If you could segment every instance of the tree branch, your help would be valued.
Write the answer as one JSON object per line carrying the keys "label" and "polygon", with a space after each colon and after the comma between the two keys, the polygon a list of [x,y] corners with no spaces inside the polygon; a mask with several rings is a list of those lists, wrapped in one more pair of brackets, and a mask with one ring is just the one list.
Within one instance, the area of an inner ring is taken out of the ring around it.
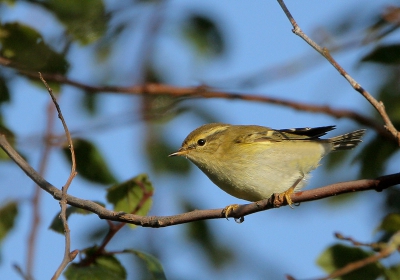
{"label": "tree branch", "polygon": [[[178,87],[165,84],[156,84],[152,83],[141,85],[136,85],[128,87],[110,86],[93,86],[78,82],[59,74],[42,73],[42,77],[48,81],[57,82],[61,84],[70,85],[83,90],[89,93],[100,93],[111,92],[120,94],[135,95],[167,95],[172,97],[191,98],[217,98],[233,100],[240,100],[254,102],[259,102],[277,105],[286,107],[301,111],[316,113],[322,113],[337,118],[346,118],[351,119],[362,125],[372,128],[383,137],[388,139],[393,140],[392,136],[389,132],[373,119],[359,113],[350,110],[342,109],[335,109],[329,106],[321,105],[314,105],[282,99],[270,97],[259,94],[247,94],[233,93],[215,90],[206,86],[188,87]],[[0,64],[5,66],[14,68],[18,70],[18,67],[11,61],[0,56]],[[36,79],[38,73],[19,69],[20,73],[30,78]]]}
{"label": "tree branch", "polygon": [[[78,198],[67,194],[66,199],[69,205],[84,209],[96,214],[102,219],[110,220],[134,224],[145,227],[152,227],[156,228],[169,226],[201,220],[225,218],[225,215],[222,213],[223,209],[197,210],[172,216],[142,216],[120,212],[111,211],[92,201]],[[389,187],[400,184],[400,173],[384,176],[373,179],[368,179],[338,183],[315,189],[295,193],[291,195],[292,203],[298,203],[317,200],[346,193],[370,190],[381,191]],[[0,146],[17,165],[35,182],[44,190],[49,193],[56,199],[61,200],[62,196],[62,191],[53,186],[38,174],[11,146],[4,135],[0,134]],[[236,218],[241,218],[247,215],[261,211],[286,205],[286,202],[277,202],[274,195],[271,198],[248,204],[242,205],[233,211],[229,216]]]}
{"label": "tree branch", "polygon": [[392,136],[396,141],[397,144],[400,145],[400,133],[394,126],[386,112],[383,102],[378,101],[347,73],[337,62],[331,55],[328,49],[321,47],[310,38],[302,31],[286,6],[283,0],[277,0],[279,4],[289,20],[293,27],[293,33],[300,37],[325,58],[329,61],[342,76],[349,82],[351,86],[365,98],[378,112],[381,116],[385,124],[385,128],[390,132]]}

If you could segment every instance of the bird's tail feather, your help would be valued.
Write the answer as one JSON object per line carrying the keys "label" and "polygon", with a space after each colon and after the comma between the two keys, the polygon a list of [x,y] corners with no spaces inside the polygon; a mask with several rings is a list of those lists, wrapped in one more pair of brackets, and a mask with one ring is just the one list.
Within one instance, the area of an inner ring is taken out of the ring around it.
{"label": "bird's tail feather", "polygon": [[360,129],[362,130],[357,130],[350,133],[345,134],[334,137],[329,139],[333,145],[333,151],[343,150],[347,150],[352,149],[358,145],[358,144],[363,141],[361,139],[365,133],[366,129]]}

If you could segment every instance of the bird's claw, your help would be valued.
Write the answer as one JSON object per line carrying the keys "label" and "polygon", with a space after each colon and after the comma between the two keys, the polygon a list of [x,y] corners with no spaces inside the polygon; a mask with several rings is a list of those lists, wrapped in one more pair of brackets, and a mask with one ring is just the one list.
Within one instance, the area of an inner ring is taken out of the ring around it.
{"label": "bird's claw", "polygon": [[238,204],[232,204],[227,206],[223,209],[222,214],[224,214],[226,219],[228,220],[229,217],[232,212],[236,210],[239,206]]}

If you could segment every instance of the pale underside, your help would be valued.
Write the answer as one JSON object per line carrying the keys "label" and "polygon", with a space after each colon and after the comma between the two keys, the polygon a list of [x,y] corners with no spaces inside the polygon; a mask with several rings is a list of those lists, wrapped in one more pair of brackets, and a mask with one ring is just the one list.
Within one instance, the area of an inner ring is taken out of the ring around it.
{"label": "pale underside", "polygon": [[[296,187],[295,192],[304,187],[309,177],[309,172],[318,167],[320,159],[331,150],[332,146],[329,142],[324,143],[309,141],[301,141],[301,145],[290,140],[278,142],[263,141],[256,144],[242,143],[238,143],[234,145],[241,145],[241,153],[233,156],[230,152],[230,160],[226,156],[226,152],[219,148],[212,154],[201,159],[188,155],[188,158],[194,163],[219,187],[226,192],[235,197],[250,201],[255,201],[270,197],[274,193],[281,193],[287,190],[300,180]],[[210,160],[215,161],[219,161],[219,164],[209,165]]]}

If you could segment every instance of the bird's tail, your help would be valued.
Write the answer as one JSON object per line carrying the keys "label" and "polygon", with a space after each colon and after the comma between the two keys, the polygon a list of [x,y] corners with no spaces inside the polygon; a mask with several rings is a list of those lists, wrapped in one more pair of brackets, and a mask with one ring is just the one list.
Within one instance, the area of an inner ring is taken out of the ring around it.
{"label": "bird's tail", "polygon": [[333,151],[343,150],[347,150],[352,149],[358,145],[358,144],[363,141],[361,139],[365,133],[366,129],[360,129],[362,130],[357,130],[350,133],[345,134],[334,137],[329,139],[333,145]]}

